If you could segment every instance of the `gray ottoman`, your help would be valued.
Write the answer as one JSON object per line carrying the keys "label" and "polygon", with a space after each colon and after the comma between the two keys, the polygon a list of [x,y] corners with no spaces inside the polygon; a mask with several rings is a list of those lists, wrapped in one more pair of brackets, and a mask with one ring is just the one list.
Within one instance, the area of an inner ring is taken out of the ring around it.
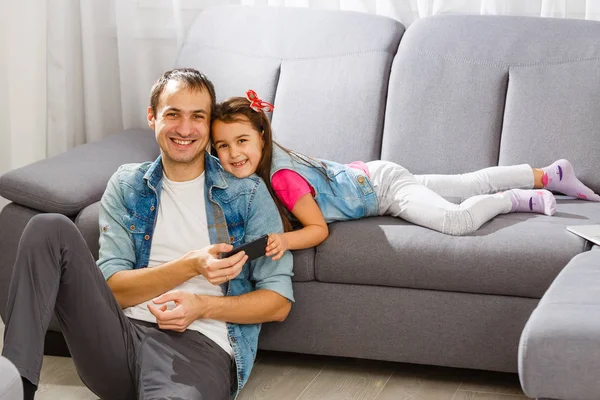
{"label": "gray ottoman", "polygon": [[23,398],[22,385],[21,378],[15,366],[7,359],[0,356],[0,400],[19,400]]}
{"label": "gray ottoman", "polygon": [[600,400],[600,248],[596,245],[592,250],[575,256],[557,277],[541,300],[528,321],[521,336],[519,351],[519,375],[524,392],[527,396],[535,398],[571,400]]}

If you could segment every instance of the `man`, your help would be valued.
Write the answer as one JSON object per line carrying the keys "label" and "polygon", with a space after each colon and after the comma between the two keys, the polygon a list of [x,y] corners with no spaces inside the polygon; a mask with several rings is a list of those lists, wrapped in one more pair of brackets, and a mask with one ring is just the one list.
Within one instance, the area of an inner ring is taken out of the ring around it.
{"label": "man", "polygon": [[263,181],[255,177],[239,180],[224,172],[217,160],[205,151],[209,140],[210,116],[215,103],[214,87],[208,79],[194,69],[179,69],[167,72],[153,85],[147,123],[154,131],[162,154],[154,163],[124,165],[111,177],[101,202],[100,219],[100,251],[97,266],[76,226],[64,216],[51,213],[34,217],[23,232],[9,294],[3,354],[15,364],[23,379],[26,398],[32,398],[39,380],[44,338],[51,317],[55,311],[82,381],[102,399],[223,399],[236,396],[247,380],[255,358],[260,322],[284,320],[290,311],[293,298],[291,283],[292,261],[289,253],[276,263],[266,256],[248,263],[244,252],[219,260],[220,253],[265,234],[282,231],[282,222]]}

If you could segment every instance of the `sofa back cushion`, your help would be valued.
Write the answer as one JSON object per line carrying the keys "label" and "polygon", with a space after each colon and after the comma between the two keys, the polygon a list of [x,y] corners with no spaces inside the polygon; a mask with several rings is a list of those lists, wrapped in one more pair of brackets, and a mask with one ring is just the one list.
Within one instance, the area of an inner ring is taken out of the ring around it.
{"label": "sofa back cushion", "polygon": [[460,173],[488,166],[521,163],[543,166],[560,157],[570,158],[587,184],[600,187],[600,175],[595,173],[600,167],[600,92],[600,23],[590,21],[491,16],[455,16],[447,15],[422,19],[408,29],[401,42],[392,67],[383,138],[382,158],[398,162],[416,173]]}
{"label": "sofa back cushion", "polygon": [[194,22],[177,60],[177,66],[194,67],[205,73],[215,84],[218,101],[233,96],[243,96],[248,89],[254,89],[262,99],[275,104],[272,120],[275,139],[286,146],[309,155],[341,161],[378,159],[380,154],[383,119],[388,78],[392,60],[404,30],[399,22],[383,17],[359,13],[295,8],[230,6],[207,9]]}
{"label": "sofa back cushion", "polygon": [[524,24],[519,27],[522,35],[530,37],[529,44],[519,43],[520,60],[512,63],[506,100],[499,164],[506,165],[529,162],[535,165],[544,166],[559,158],[567,158],[572,161],[579,178],[599,193],[600,188],[600,22],[572,20],[547,20],[541,19],[531,26]]}

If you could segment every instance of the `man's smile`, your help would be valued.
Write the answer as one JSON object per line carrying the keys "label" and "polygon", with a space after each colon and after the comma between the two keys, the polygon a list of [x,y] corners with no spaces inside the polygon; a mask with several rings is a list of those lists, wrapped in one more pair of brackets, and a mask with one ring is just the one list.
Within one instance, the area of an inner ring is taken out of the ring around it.
{"label": "man's smile", "polygon": [[181,146],[186,147],[192,144],[196,140],[184,140],[172,138],[170,140],[178,146]]}

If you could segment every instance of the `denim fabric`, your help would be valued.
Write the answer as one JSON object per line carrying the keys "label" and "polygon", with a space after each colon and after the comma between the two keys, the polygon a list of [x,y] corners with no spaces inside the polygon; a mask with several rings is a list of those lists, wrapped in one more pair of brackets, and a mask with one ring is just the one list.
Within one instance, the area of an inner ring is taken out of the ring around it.
{"label": "denim fabric", "polygon": [[[147,267],[159,203],[163,171],[161,157],[153,162],[122,165],[112,177],[102,198],[99,216],[100,228],[100,247],[98,265],[106,280],[118,271]],[[263,181],[254,175],[245,179],[238,179],[223,170],[217,159],[205,153],[205,198],[209,234],[211,243],[230,243],[235,246],[251,241],[265,234],[283,231],[280,216]],[[293,302],[291,279],[292,273],[292,255],[287,251],[280,260],[274,261],[266,256],[245,264],[240,275],[223,286],[224,294],[235,296],[259,289],[273,290]],[[256,354],[260,324],[239,324],[227,323],[229,339],[234,352],[238,381],[237,392],[231,393],[235,397],[249,377]]]}
{"label": "denim fabric", "polygon": [[[294,171],[304,178],[313,188],[315,195],[315,199],[327,223],[338,221],[352,220],[370,216],[378,216],[378,201],[370,179],[362,171],[332,161],[312,159],[298,154],[300,161],[290,155],[278,146],[274,144],[272,157],[271,178],[278,170],[289,169]],[[324,165],[326,176],[319,168],[319,162]]]}

